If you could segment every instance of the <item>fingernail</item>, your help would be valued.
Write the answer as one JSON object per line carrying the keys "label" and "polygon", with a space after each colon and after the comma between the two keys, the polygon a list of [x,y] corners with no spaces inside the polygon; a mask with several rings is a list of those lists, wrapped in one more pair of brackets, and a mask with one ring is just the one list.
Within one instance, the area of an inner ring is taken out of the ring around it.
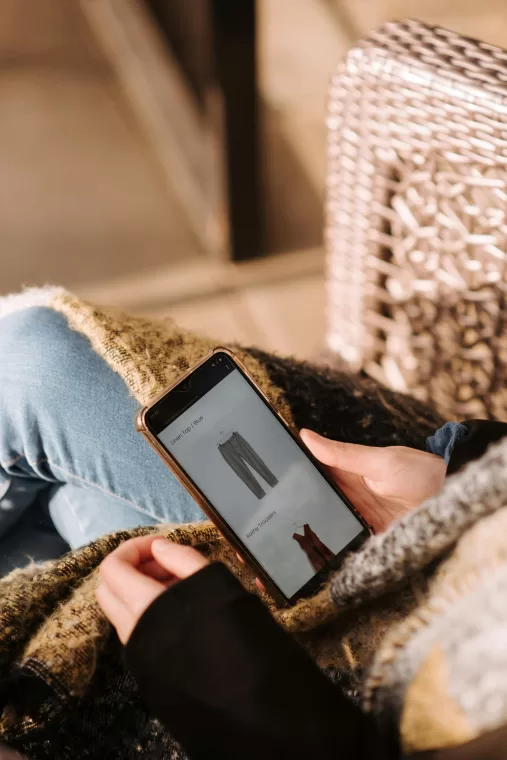
{"label": "fingernail", "polygon": [[167,539],[163,537],[158,537],[160,538],[155,539],[152,544],[152,552],[155,548],[156,551],[163,551],[168,548],[167,547],[171,545],[171,542]]}
{"label": "fingernail", "polygon": [[315,432],[311,430],[307,429],[303,429],[300,431],[300,435],[303,440],[307,442],[316,442],[321,440],[322,436]]}

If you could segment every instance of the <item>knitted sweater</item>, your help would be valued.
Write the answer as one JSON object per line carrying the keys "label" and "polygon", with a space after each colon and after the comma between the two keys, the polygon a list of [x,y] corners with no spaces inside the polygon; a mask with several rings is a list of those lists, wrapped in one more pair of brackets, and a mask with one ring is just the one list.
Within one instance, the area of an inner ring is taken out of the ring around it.
{"label": "knitted sweater", "polygon": [[[450,478],[442,493],[392,525],[384,534],[371,538],[358,554],[352,555],[322,591],[290,608],[278,609],[273,599],[256,590],[253,577],[210,523],[177,527],[160,526],[110,535],[43,567],[17,571],[0,582],[0,670],[5,708],[0,724],[0,737],[26,754],[28,758],[153,760],[183,757],[181,749],[151,715],[138,696],[134,680],[125,669],[119,645],[95,602],[96,570],[103,557],[127,537],[156,532],[183,543],[197,545],[208,557],[225,562],[246,588],[257,592],[280,624],[299,639],[320,667],[374,712],[384,730],[399,732],[405,752],[459,744],[507,721],[506,693],[501,676],[505,661],[496,634],[506,622],[498,601],[507,573],[505,543],[507,512],[507,445],[501,443],[465,471]],[[249,370],[288,421],[336,439],[376,445],[407,445],[419,448],[443,421],[436,410],[382,387],[364,375],[353,376],[265,354],[255,349],[236,349]],[[17,309],[36,301],[65,314],[70,326],[87,336],[94,349],[119,373],[141,406],[151,399],[210,348],[210,342],[181,331],[171,321],[153,322],[89,305],[58,289],[12,299],[4,308]],[[486,651],[497,677],[493,683],[485,677],[478,654]],[[458,631],[455,619],[467,622]]]}

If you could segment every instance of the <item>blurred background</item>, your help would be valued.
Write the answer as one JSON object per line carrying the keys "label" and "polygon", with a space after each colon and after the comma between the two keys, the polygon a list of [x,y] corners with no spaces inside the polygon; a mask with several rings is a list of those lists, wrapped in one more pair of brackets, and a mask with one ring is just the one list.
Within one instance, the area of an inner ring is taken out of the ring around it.
{"label": "blurred background", "polygon": [[226,341],[238,341],[307,358],[317,355],[324,341],[324,253],[322,243],[322,210],[325,176],[325,120],[328,80],[335,66],[353,44],[373,28],[390,19],[414,17],[507,47],[507,21],[502,0],[281,0],[0,0],[0,294],[26,286],[58,283],[87,298],[153,315],[172,315],[183,324]]}

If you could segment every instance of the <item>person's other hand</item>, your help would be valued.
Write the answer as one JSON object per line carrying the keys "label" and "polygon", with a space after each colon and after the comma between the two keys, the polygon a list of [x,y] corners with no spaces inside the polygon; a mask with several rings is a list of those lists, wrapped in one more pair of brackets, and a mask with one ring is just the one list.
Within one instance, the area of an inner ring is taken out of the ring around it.
{"label": "person's other hand", "polygon": [[443,485],[446,473],[446,465],[443,459],[435,455],[403,446],[381,447],[372,447],[329,440],[312,431],[302,429],[301,438],[317,460],[326,465],[333,479],[376,532],[384,530],[392,521],[440,491]]}
{"label": "person's other hand", "polygon": [[132,539],[122,544],[103,561],[100,567],[101,581],[96,592],[96,598],[105,615],[116,629],[122,643],[126,644],[139,619],[152,602],[173,584],[197,572],[208,564],[208,560],[192,547],[173,543],[159,536],[147,536]]}

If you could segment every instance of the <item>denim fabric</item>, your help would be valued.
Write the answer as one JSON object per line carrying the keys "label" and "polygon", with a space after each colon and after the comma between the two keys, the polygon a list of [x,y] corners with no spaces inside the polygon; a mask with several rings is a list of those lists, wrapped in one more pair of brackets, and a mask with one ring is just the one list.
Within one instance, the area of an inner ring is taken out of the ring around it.
{"label": "denim fabric", "polygon": [[49,503],[49,511],[59,532],[72,547],[78,547],[106,533],[120,529],[162,522],[181,523],[205,518],[202,511],[134,428],[134,417],[138,404],[130,395],[123,381],[94,351],[86,338],[70,329],[64,317],[46,307],[33,307],[0,317],[0,537],[4,534],[37,499]]}
{"label": "denim fabric", "polygon": [[455,444],[466,436],[467,430],[466,426],[458,422],[447,422],[432,435],[426,439],[426,450],[443,458],[446,464],[448,464]]}

